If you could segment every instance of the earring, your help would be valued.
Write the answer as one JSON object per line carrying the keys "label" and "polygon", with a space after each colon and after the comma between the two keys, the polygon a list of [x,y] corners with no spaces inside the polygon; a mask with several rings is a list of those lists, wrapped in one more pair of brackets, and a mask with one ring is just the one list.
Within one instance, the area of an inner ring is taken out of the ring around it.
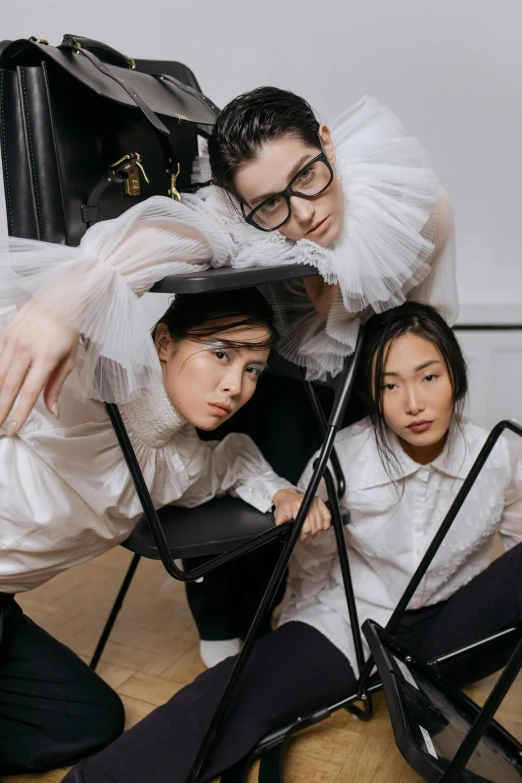
{"label": "earring", "polygon": [[341,181],[342,180],[342,176],[339,174],[338,174],[336,169],[335,166],[332,166],[332,169],[335,176],[337,180]]}

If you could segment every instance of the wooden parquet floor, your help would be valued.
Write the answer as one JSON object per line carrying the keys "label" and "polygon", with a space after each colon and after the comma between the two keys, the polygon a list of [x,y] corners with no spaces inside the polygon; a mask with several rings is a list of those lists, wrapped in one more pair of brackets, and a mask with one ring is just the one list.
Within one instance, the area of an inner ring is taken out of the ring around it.
{"label": "wooden parquet floor", "polygon": [[[143,560],[140,565],[99,667],[99,674],[119,692],[124,703],[129,727],[165,701],[204,669],[198,654],[198,636],[185,599],[183,586],[175,581],[165,584],[165,575],[160,563]],[[344,710],[297,736],[291,743],[286,763],[285,783],[411,783],[420,780],[402,758],[395,745],[383,696],[376,696],[376,715],[369,724],[354,719]],[[88,661],[130,559],[130,554],[120,547],[99,558],[65,573],[38,589],[18,598],[29,616]],[[522,676],[517,682],[502,706],[498,716],[507,729],[522,740]],[[3,779],[4,783],[59,783],[67,770],[60,770],[41,775],[11,776]],[[493,677],[474,686],[469,692],[474,699],[483,702],[493,683]],[[249,778],[249,783],[257,780],[255,766]]]}

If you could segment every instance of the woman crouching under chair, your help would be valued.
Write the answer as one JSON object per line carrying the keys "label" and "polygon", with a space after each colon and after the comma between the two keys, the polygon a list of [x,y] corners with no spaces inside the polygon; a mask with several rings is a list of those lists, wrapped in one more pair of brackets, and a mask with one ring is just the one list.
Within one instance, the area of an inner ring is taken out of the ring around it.
{"label": "woman crouching under chair", "polygon": [[[17,434],[9,438],[9,427],[0,429],[0,525],[0,775],[45,770],[70,764],[105,747],[123,731],[124,713],[119,696],[72,651],[26,617],[14,596],[38,586],[67,569],[91,559],[126,540],[143,512],[104,403],[82,398],[76,373],[71,373],[60,394],[60,409],[54,416],[40,399]],[[230,492],[265,513],[274,505],[276,525],[293,519],[303,497],[290,483],[275,474],[249,436],[233,432],[221,441],[204,442],[197,436],[196,427],[209,432],[234,415],[253,395],[276,336],[270,307],[256,290],[177,297],[155,328],[154,337],[158,360],[157,373],[136,399],[119,407],[155,507],[173,504],[190,508]],[[305,524],[304,535],[312,535],[329,526],[330,515],[322,500],[315,499]]]}

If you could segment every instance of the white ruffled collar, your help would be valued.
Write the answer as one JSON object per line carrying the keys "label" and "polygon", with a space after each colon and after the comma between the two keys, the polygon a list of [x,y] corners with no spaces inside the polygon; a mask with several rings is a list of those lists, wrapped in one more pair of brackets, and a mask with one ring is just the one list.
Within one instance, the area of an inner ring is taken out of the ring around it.
{"label": "white ruffled collar", "polygon": [[121,414],[125,425],[132,439],[136,440],[149,447],[158,449],[166,446],[172,438],[187,422],[173,406],[166,392],[161,375],[152,378],[147,388],[143,390],[135,401],[120,405]]}
{"label": "white ruffled collar", "polygon": [[400,120],[387,108],[374,98],[366,96],[337,118],[331,128],[337,156],[336,166],[346,197],[346,212],[342,233],[335,245],[325,249],[310,240],[290,241],[278,232],[263,234],[242,220],[238,206],[229,195],[214,187],[203,189],[195,196],[186,198],[187,203],[213,217],[229,234],[232,241],[231,262],[233,267],[277,266],[283,263],[301,263],[314,266],[328,283],[339,283],[347,312],[358,313],[369,307],[379,312],[404,302],[407,291],[421,282],[429,272],[428,260],[433,250],[431,220],[438,197],[438,181],[427,153],[417,139],[408,135]]}

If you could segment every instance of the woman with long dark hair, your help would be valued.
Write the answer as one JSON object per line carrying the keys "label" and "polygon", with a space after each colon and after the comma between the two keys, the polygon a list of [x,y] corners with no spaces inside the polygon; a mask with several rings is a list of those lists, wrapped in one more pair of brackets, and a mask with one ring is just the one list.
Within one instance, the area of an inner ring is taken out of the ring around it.
{"label": "woman with long dark hair", "polygon": [[[370,617],[385,625],[487,437],[487,433],[461,416],[467,388],[466,365],[453,331],[433,308],[412,302],[369,319],[366,332],[365,384],[370,416],[338,434],[336,447],[347,483],[343,504],[351,513],[345,532],[360,623]],[[251,752],[262,737],[296,719],[340,701],[355,691],[357,670],[335,538],[331,530],[296,547],[290,569],[291,599],[284,609],[278,629],[256,643],[202,779],[210,780]],[[522,625],[522,460],[501,437],[401,621],[396,637],[420,657],[436,657],[507,628]],[[203,674],[97,756],[78,764],[64,780],[69,783],[132,783],[140,781],[184,783],[235,661],[229,659]],[[461,684],[481,678],[501,667],[510,655],[509,646],[476,654],[472,649],[464,659],[447,665],[444,673]],[[499,532],[508,551],[491,564],[493,538]],[[303,476],[303,486],[311,474],[313,459]]]}

